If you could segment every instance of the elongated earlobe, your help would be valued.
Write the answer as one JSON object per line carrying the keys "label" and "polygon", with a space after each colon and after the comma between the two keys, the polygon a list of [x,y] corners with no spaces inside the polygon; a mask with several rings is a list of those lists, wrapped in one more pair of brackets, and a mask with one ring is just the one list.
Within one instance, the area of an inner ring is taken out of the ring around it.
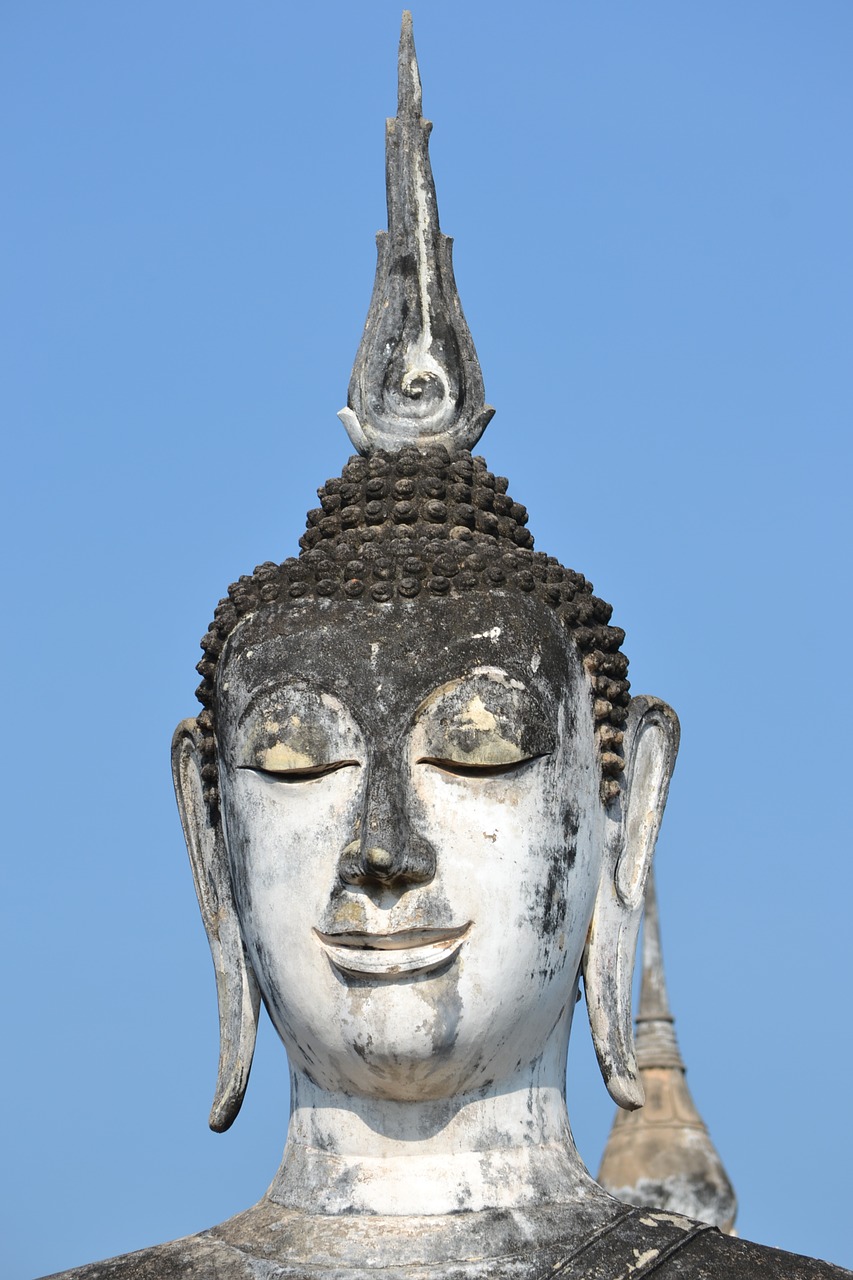
{"label": "elongated earlobe", "polygon": [[625,768],[623,792],[608,812],[608,846],[583,960],[584,987],[593,1041],[604,1080],[613,1101],[631,1111],[643,1105],[644,1095],[635,1058],[632,1019],[632,981],[645,886],[665,805],[679,743],[679,723],[674,711],[659,699],[640,695],[631,700],[623,745]]}
{"label": "elongated earlobe", "polygon": [[260,998],[256,980],[246,954],[235,909],[221,822],[212,827],[203,796],[198,724],[194,718],[179,723],[172,741],[172,769],[176,794],[204,926],[206,930],[215,969],[220,1027],[220,1054],[215,1096],[209,1120],[210,1128],[219,1133],[228,1129],[240,1110],[249,1076],[257,1034]]}

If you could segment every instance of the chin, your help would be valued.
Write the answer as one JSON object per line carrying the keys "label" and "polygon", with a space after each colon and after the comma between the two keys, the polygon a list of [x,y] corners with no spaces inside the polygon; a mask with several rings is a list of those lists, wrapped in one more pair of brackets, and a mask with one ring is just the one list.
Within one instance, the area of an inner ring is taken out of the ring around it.
{"label": "chin", "polygon": [[[300,1066],[322,1087],[377,1099],[407,1101],[434,1100],[457,1093],[465,1085],[463,1007],[457,964],[450,963],[443,971],[385,980],[338,975],[335,985],[332,1016],[285,1038],[291,1061]],[[300,1046],[316,1045],[315,1052],[306,1057]],[[316,1060],[329,1065],[318,1075]]]}
{"label": "chin", "polygon": [[[469,1094],[507,1080],[537,1057],[566,1009],[571,983],[563,971],[531,990],[526,981],[519,991],[518,975],[475,973],[457,960],[441,971],[384,981],[339,975],[331,1002],[334,1008],[328,1019],[290,1028],[283,1037],[292,1065],[302,1070],[321,1088],[367,1098],[408,1103],[433,1102]],[[486,989],[493,997],[485,1008]]]}

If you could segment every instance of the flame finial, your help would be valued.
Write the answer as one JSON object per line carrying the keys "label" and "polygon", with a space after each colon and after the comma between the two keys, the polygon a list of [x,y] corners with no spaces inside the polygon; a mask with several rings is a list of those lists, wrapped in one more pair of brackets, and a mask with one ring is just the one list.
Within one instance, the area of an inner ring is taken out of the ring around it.
{"label": "flame finial", "polygon": [[438,444],[472,449],[495,411],[484,403],[483,379],[473,342],[463,314],[453,274],[452,240],[441,232],[428,147],[431,123],[422,118],[422,91],[409,11],[403,13],[399,50],[397,117],[386,122],[386,189],[389,230],[377,234],[377,267],[372,298],[349,384],[348,405],[339,414],[355,447],[365,455],[379,448],[394,452],[410,444],[422,448]]}

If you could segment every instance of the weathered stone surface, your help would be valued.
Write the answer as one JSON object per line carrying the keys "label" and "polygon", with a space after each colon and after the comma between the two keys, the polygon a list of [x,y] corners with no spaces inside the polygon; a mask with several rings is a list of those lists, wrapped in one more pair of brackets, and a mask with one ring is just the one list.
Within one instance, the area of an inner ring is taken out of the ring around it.
{"label": "weathered stone surface", "polygon": [[[381,1274],[385,1280],[544,1280],[554,1276],[575,1280],[639,1280],[652,1274],[656,1280],[843,1280],[851,1273],[827,1263],[722,1235],[715,1229],[676,1215],[633,1209],[612,1202],[609,1217],[594,1231],[576,1229],[576,1209],[563,1206],[550,1213],[476,1214],[464,1231],[455,1232],[453,1222],[411,1218],[404,1236],[398,1225],[381,1218],[362,1220],[346,1240],[347,1260],[335,1249],[328,1255],[321,1219],[307,1220],[305,1215],[283,1215],[263,1201],[252,1210],[199,1235],[63,1273],[60,1280],[246,1280],[355,1280],[368,1274]],[[292,1238],[313,1240],[317,1250],[310,1265],[292,1264],[286,1254]],[[386,1247],[391,1229],[408,1261],[390,1260]],[[531,1245],[530,1237],[542,1236],[545,1217],[550,1238],[546,1246]],[[463,1251],[476,1239],[477,1255]]]}

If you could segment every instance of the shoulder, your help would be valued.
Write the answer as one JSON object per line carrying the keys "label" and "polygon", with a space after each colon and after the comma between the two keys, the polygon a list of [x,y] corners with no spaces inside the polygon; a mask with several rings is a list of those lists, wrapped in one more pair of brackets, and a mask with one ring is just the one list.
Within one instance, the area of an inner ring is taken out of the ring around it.
{"label": "shoulder", "polygon": [[[513,1269],[513,1275],[599,1280],[603,1277],[628,1277],[637,1280],[653,1272],[653,1280],[853,1280],[853,1272],[825,1262],[720,1234],[715,1228],[663,1211],[633,1209],[620,1213],[567,1254],[559,1242],[528,1257],[526,1267]],[[257,1207],[206,1232],[52,1275],[44,1280],[213,1280],[259,1280],[259,1263],[264,1274],[277,1273],[283,1261],[273,1241],[266,1241]],[[494,1278],[507,1273],[487,1262],[465,1272]]]}
{"label": "shoulder", "polygon": [[661,1280],[727,1280],[851,1280],[853,1273],[830,1263],[724,1235],[714,1229],[699,1232],[674,1253],[659,1273]]}
{"label": "shoulder", "polygon": [[217,1280],[257,1280],[257,1275],[245,1254],[207,1232],[54,1274],[43,1280],[208,1280],[215,1276]]}
{"label": "shoulder", "polygon": [[724,1235],[715,1228],[671,1212],[623,1207],[623,1211],[597,1232],[574,1254],[551,1270],[562,1276],[599,1278],[607,1275],[639,1279],[653,1273],[655,1280],[846,1280],[853,1280],[853,1273],[829,1263]]}

